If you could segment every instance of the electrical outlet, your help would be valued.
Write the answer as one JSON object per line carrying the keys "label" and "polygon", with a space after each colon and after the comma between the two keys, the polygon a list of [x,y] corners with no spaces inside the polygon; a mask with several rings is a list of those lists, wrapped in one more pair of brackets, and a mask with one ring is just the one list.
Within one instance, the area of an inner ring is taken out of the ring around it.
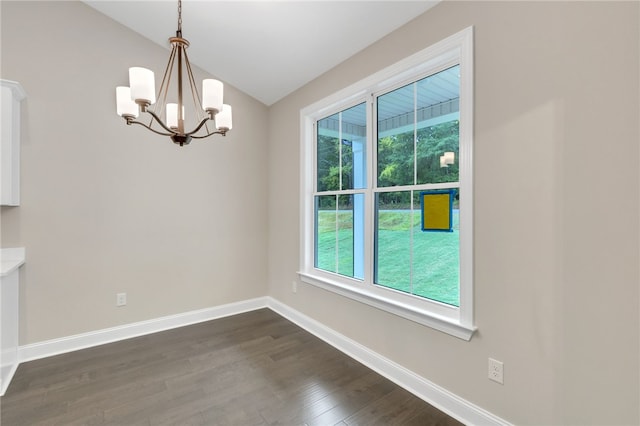
{"label": "electrical outlet", "polygon": [[503,368],[504,368],[503,362],[490,358],[488,360],[488,378],[491,380],[500,384],[504,384],[504,372]]}
{"label": "electrical outlet", "polygon": [[297,283],[296,281],[292,281],[292,291],[293,293],[297,293]]}
{"label": "electrical outlet", "polygon": [[127,303],[127,297],[126,293],[117,293],[116,298],[116,306],[121,307],[121,306],[125,306]]}

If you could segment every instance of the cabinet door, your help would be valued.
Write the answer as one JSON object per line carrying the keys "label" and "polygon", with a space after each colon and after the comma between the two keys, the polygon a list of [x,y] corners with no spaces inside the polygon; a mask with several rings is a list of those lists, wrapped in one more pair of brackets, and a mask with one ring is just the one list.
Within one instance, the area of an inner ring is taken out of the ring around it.
{"label": "cabinet door", "polygon": [[17,270],[0,278],[0,395],[4,395],[10,381],[18,366],[17,354],[18,344],[18,296],[19,271]]}
{"label": "cabinet door", "polygon": [[1,98],[1,105],[0,146],[0,205],[18,206],[20,202],[20,117],[21,100],[26,96],[24,91],[19,83],[6,80],[0,80]]}

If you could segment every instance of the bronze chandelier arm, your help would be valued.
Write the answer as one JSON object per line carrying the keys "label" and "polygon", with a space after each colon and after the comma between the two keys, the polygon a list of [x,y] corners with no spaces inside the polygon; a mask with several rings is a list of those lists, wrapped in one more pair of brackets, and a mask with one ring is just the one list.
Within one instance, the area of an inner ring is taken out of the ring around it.
{"label": "bronze chandelier arm", "polygon": [[201,129],[210,118],[208,117],[204,117],[195,129],[185,134],[186,136],[190,136],[194,138],[199,138],[201,137],[192,136],[196,133]]}
{"label": "bronze chandelier arm", "polygon": [[161,120],[159,116],[155,114],[156,113],[150,110],[146,110],[145,112],[149,113],[161,127],[163,127],[166,131],[170,132],[168,136],[179,134],[179,133],[175,131],[170,128]]}
{"label": "bronze chandelier arm", "polygon": [[[179,135],[179,133],[172,130],[164,124],[154,112],[148,110],[144,112],[148,112],[153,118],[161,127],[168,132],[162,132],[155,129],[150,125],[133,119],[134,118],[125,118],[128,125],[129,124],[136,124],[140,125],[157,134],[165,136],[172,136]],[[210,132],[204,135],[198,136],[194,135],[194,133],[198,132],[205,124],[209,119],[208,117],[202,120],[194,130],[190,132],[183,135],[191,138],[198,139],[202,139],[210,136],[216,134],[220,134],[226,137],[226,130]]]}
{"label": "bronze chandelier arm", "polygon": [[172,133],[167,133],[161,132],[152,128],[151,126],[146,124],[142,122],[131,119],[127,119],[126,121],[128,125],[132,124],[136,124],[140,125],[157,134],[165,136],[171,136],[174,134]]}
{"label": "bronze chandelier arm", "polygon": [[191,138],[196,139],[203,139],[210,136],[215,134],[219,134],[223,136],[226,136],[226,132],[228,131],[224,130],[226,131],[217,131],[206,134],[207,135],[197,136],[191,135]]}

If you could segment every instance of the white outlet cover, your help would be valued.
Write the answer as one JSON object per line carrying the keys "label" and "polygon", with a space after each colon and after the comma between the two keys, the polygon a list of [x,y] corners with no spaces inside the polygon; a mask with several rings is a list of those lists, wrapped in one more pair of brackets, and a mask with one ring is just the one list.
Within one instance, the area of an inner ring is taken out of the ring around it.
{"label": "white outlet cover", "polygon": [[504,366],[503,362],[490,358],[488,360],[488,378],[491,380],[500,384],[504,384]]}
{"label": "white outlet cover", "polygon": [[116,301],[116,306],[125,306],[127,302],[126,297],[126,293],[119,293],[115,296],[117,296]]}

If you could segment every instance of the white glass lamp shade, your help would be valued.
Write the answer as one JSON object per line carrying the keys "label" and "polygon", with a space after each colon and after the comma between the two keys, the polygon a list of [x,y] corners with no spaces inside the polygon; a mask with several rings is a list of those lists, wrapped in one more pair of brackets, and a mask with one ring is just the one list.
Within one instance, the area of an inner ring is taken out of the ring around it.
{"label": "white glass lamp shade", "polygon": [[[166,106],[166,123],[169,128],[174,129],[178,129],[179,118],[178,115],[178,105],[175,103],[168,103]],[[183,105],[182,110],[182,116],[184,120],[185,109]]]}
{"label": "white glass lamp shade", "polygon": [[447,164],[454,164],[455,162],[455,153],[453,152],[445,152],[443,157],[444,157],[446,165]]}
{"label": "white glass lamp shade", "polygon": [[116,92],[117,114],[122,117],[125,116],[138,117],[139,113],[139,106],[132,100],[131,95],[131,91],[129,87],[120,86],[116,87]]}
{"label": "white glass lamp shade", "polygon": [[156,100],[155,93],[155,80],[153,71],[139,67],[131,67],[129,70],[129,78],[131,90],[131,98],[137,103],[143,103],[154,104]]}
{"label": "white glass lamp shade", "polygon": [[230,105],[224,104],[223,103],[222,108],[215,118],[216,126],[217,130],[226,131],[232,129],[232,109]]}
{"label": "white glass lamp shade", "polygon": [[223,83],[217,80],[213,79],[204,79],[203,82],[203,91],[202,106],[205,111],[210,111],[215,114],[222,110],[223,102],[223,92],[224,88]]}
{"label": "white glass lamp shade", "polygon": [[447,159],[444,155],[440,157],[440,166],[441,168],[446,167],[448,167],[447,163]]}

